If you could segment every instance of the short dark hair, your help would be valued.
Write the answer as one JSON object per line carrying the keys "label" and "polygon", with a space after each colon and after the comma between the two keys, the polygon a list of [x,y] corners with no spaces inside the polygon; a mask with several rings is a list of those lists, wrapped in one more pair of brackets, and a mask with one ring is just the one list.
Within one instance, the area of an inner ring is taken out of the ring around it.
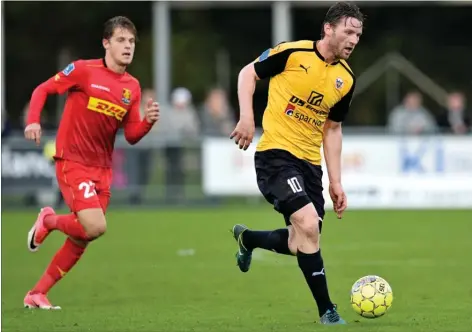
{"label": "short dark hair", "polygon": [[329,24],[334,26],[337,25],[342,18],[354,18],[358,20],[363,24],[365,20],[364,14],[362,13],[357,5],[351,2],[337,2],[331,6],[327,12],[321,28],[321,38],[324,38],[325,34],[324,29],[324,25],[328,23]]}
{"label": "short dark hair", "polygon": [[118,16],[111,18],[105,22],[104,26],[103,39],[110,39],[113,35],[114,32],[116,28],[122,28],[127,30],[134,34],[134,35],[137,40],[137,30],[134,24],[129,18],[122,16]]}

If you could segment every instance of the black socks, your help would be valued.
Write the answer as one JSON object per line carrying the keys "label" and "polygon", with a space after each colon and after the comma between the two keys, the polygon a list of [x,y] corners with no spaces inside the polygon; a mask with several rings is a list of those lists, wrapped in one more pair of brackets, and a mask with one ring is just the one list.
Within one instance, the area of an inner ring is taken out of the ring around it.
{"label": "black socks", "polygon": [[260,248],[275,252],[280,254],[289,255],[293,255],[290,251],[288,247],[288,242],[289,232],[287,228],[270,231],[259,231],[247,230],[242,233],[243,245],[247,248],[245,249],[251,250],[256,248]]}
{"label": "black socks", "polygon": [[[334,306],[330,299],[327,285],[327,281],[322,257],[320,251],[310,254],[303,253],[298,250],[297,257],[298,264],[303,274],[317,304],[320,317],[325,314],[328,309],[332,310]],[[243,244],[247,250],[251,250],[258,248],[269,250],[281,254],[293,256],[288,247],[288,242],[289,232],[287,228],[270,231],[261,231],[247,230],[242,233]]]}
{"label": "black socks", "polygon": [[335,308],[330,299],[327,286],[327,282],[323,262],[320,251],[312,254],[306,254],[299,251],[297,254],[297,258],[298,264],[304,275],[307,283],[317,304],[320,317],[329,309]]}

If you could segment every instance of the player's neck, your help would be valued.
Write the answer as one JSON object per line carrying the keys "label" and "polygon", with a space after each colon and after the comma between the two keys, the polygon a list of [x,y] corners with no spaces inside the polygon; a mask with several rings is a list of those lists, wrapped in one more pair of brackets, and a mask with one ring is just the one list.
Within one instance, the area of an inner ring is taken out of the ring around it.
{"label": "player's neck", "polygon": [[322,39],[317,42],[315,46],[324,59],[326,63],[332,63],[338,61],[338,60],[334,54],[330,49],[328,42],[326,39]]}
{"label": "player's neck", "polygon": [[122,66],[117,64],[109,55],[105,55],[104,62],[105,60],[105,66],[110,70],[118,74],[124,74],[126,70],[126,66]]}

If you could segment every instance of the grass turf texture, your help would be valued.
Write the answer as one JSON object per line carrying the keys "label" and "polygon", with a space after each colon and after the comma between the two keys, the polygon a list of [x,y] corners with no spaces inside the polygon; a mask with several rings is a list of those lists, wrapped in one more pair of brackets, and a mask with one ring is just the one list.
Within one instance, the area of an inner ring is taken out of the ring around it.
{"label": "grass turf texture", "polygon": [[[108,233],[90,246],[80,262],[50,293],[50,300],[64,309],[60,312],[30,311],[21,306],[26,292],[36,281],[65,238],[61,233],[53,233],[37,254],[28,253],[26,246],[26,235],[36,216],[35,212],[2,212],[2,331],[160,331],[164,332],[201,331],[295,331],[299,332],[329,329],[335,331],[429,331],[470,331],[472,302],[471,263],[472,246],[471,233],[472,211],[349,211],[341,221],[329,214],[324,225],[322,239],[323,253],[331,295],[349,326],[326,327],[313,323],[318,320],[315,305],[295,258],[260,250],[255,251],[252,269],[246,274],[241,273],[235,264],[236,245],[229,232],[232,224],[242,222],[253,228],[273,229],[284,225],[282,217],[268,207],[260,208],[227,208],[183,210],[127,210],[108,213]],[[393,306],[385,316],[374,320],[368,320],[356,315],[349,305],[349,290],[356,279],[367,274],[381,275],[392,285],[394,297]]]}

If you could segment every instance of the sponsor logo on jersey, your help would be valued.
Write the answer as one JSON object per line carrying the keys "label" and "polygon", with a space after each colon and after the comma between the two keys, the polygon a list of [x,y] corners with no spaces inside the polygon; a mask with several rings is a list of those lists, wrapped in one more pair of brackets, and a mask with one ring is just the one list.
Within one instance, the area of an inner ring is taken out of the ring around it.
{"label": "sponsor logo on jersey", "polygon": [[311,125],[319,127],[323,125],[324,125],[324,121],[298,112],[295,112],[293,118],[295,119],[299,122],[302,122],[307,123]]}
{"label": "sponsor logo on jersey", "polygon": [[124,88],[122,94],[122,102],[127,105],[129,105],[131,101],[131,90]]}
{"label": "sponsor logo on jersey", "polygon": [[308,100],[309,101],[306,101],[294,95],[290,98],[289,103],[289,105],[295,105],[301,107],[303,107],[313,112],[318,115],[322,115],[324,116],[328,114],[327,112],[321,110],[316,108],[316,107],[320,107],[322,100],[323,102],[324,95],[318,93],[314,91],[312,91]]}
{"label": "sponsor logo on jersey", "polygon": [[295,109],[295,106],[291,104],[288,104],[285,110],[285,114],[289,116],[292,116]]}
{"label": "sponsor logo on jersey", "polygon": [[115,104],[108,101],[93,97],[90,97],[88,102],[87,109],[109,116],[113,117],[120,121],[122,121],[127,112],[127,110],[120,106]]}
{"label": "sponsor logo on jersey", "polygon": [[324,125],[324,121],[316,118],[315,117],[311,117],[302,113],[296,111],[296,109],[295,105],[289,104],[288,104],[286,108],[284,114],[290,117],[291,117],[299,122],[302,122],[307,123],[311,125],[319,127],[323,125]]}

